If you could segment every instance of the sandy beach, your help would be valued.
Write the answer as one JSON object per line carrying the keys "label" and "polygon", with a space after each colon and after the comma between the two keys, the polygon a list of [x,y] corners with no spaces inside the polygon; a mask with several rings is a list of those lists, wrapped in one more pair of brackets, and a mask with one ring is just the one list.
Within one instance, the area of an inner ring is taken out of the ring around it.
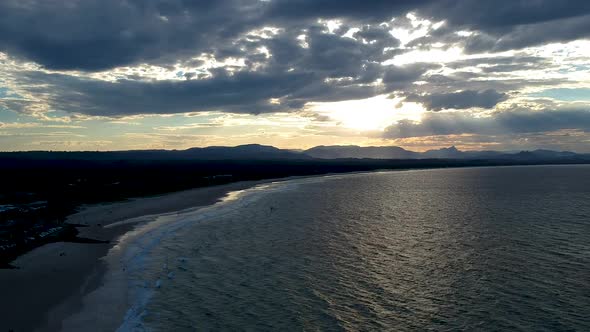
{"label": "sandy beach", "polygon": [[[12,263],[18,269],[0,270],[0,279],[3,301],[0,301],[0,311],[2,315],[0,322],[0,331],[56,331],[61,329],[63,320],[81,310],[83,297],[101,285],[106,266],[105,262],[101,260],[120,237],[142,221],[144,216],[163,214],[186,209],[211,205],[223,198],[227,193],[244,189],[274,180],[240,182],[211,187],[200,188],[158,196],[132,199],[126,201],[96,205],[82,206],[78,212],[68,217],[67,222],[87,226],[79,228],[79,236],[99,240],[109,241],[109,243],[52,243],[38,248],[18,258]],[[120,307],[121,316],[127,308]]]}

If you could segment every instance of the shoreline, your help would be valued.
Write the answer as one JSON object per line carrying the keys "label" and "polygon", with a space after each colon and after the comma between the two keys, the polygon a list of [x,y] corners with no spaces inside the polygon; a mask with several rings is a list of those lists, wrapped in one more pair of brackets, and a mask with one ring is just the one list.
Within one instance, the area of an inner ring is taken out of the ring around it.
{"label": "shoreline", "polygon": [[[211,206],[221,201],[230,193],[247,189],[263,184],[306,178],[353,175],[358,174],[386,172],[430,170],[434,168],[387,169],[355,172],[320,174],[311,176],[295,176],[254,181],[244,181],[215,186],[197,188],[154,196],[129,199],[125,201],[81,206],[78,211],[67,218],[66,223],[81,225],[86,227],[78,227],[80,237],[106,241],[108,243],[80,243],[62,242],[50,243],[35,249],[17,258],[12,263],[20,269],[0,270],[0,282],[11,287],[3,290],[5,297],[13,300],[0,302],[0,309],[4,317],[0,321],[0,330],[29,331],[53,331],[61,329],[63,321],[82,311],[84,298],[103,284],[109,263],[104,259],[112,248],[116,246],[121,238],[148,220],[152,220],[159,215],[178,213],[188,209],[196,210]],[[118,311],[122,320],[128,308],[123,304]],[[40,298],[37,294],[44,294]]]}
{"label": "shoreline", "polygon": [[[12,286],[2,291],[7,298],[12,298],[12,302],[0,301],[0,310],[6,318],[0,319],[0,330],[29,331],[52,331],[61,330],[64,321],[80,312],[83,308],[83,299],[103,284],[109,264],[105,259],[112,248],[116,246],[121,238],[133,231],[136,227],[161,215],[180,213],[184,210],[196,210],[212,206],[221,201],[231,193],[248,189],[264,184],[300,179],[341,175],[348,175],[401,170],[379,170],[284,177],[247,181],[241,181],[220,185],[197,188],[145,197],[131,198],[123,201],[102,203],[80,206],[76,212],[68,216],[65,222],[77,226],[78,237],[102,241],[98,243],[52,242],[36,248],[16,258],[11,264],[18,268],[12,269],[0,269],[0,284]],[[123,306],[119,312],[121,321],[128,308]],[[44,294],[40,298],[37,294]]]}
{"label": "shoreline", "polygon": [[[93,204],[80,206],[77,211],[67,217],[65,223],[77,225],[78,237],[102,241],[104,243],[88,243],[54,242],[36,248],[20,256],[11,263],[18,268],[0,270],[0,283],[13,286],[4,291],[8,298],[14,298],[14,302],[0,302],[0,311],[6,314],[7,319],[0,320],[0,330],[29,331],[51,331],[62,330],[62,324],[83,310],[83,300],[104,283],[109,263],[106,259],[109,251],[117,245],[121,239],[132,232],[136,227],[161,215],[180,213],[187,210],[196,210],[212,206],[221,201],[231,193],[248,189],[264,184],[300,179],[384,172],[408,171],[414,169],[399,169],[395,170],[382,169],[378,170],[296,176],[249,181],[241,181],[220,185],[197,188],[145,197],[131,198],[124,201]],[[124,306],[116,310],[121,322],[128,308]],[[36,294],[44,294],[40,299]]]}
{"label": "shoreline", "polygon": [[122,237],[151,216],[177,212],[188,209],[198,209],[213,205],[232,192],[248,189],[260,184],[289,180],[295,177],[236,182],[222,185],[192,189],[155,196],[128,199],[120,202],[81,206],[78,211],[67,218],[66,223],[85,226],[78,228],[78,236],[109,242],[103,243],[87,243],[55,242],[38,247],[14,260],[11,264],[19,268],[0,270],[0,284],[11,286],[3,288],[3,297],[11,301],[0,301],[0,311],[3,317],[0,321],[0,330],[29,331],[53,331],[61,329],[63,321],[81,310],[83,298],[101,285],[107,269],[107,262],[103,259]]}

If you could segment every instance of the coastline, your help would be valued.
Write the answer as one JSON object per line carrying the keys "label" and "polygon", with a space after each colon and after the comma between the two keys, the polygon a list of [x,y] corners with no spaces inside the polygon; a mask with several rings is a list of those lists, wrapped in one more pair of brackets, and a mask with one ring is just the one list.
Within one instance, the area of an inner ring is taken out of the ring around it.
{"label": "coastline", "polygon": [[[86,226],[78,228],[79,236],[109,242],[105,243],[78,243],[62,242],[52,243],[39,247],[15,260],[13,264],[20,268],[12,270],[0,270],[0,282],[5,286],[2,292],[9,301],[0,302],[0,309],[4,316],[0,320],[0,330],[29,331],[51,331],[60,330],[64,321],[82,310],[84,297],[103,285],[105,275],[108,269],[108,262],[104,259],[111,249],[117,245],[120,239],[140,225],[160,215],[180,213],[184,210],[196,210],[210,206],[222,200],[230,193],[247,189],[263,184],[286,181],[296,179],[335,176],[345,176],[368,173],[430,170],[409,168],[393,170],[385,169],[367,171],[323,174],[311,176],[298,176],[250,181],[236,182],[223,185],[197,188],[150,197],[134,198],[120,202],[82,206],[78,211],[67,218],[68,223]],[[117,317],[111,317],[117,323],[124,317],[128,308],[125,303],[119,303],[116,309]],[[114,308],[108,308],[110,314]]]}
{"label": "coastline", "polygon": [[[66,217],[66,223],[77,225],[78,237],[102,241],[98,243],[53,242],[36,248],[18,257],[11,263],[16,269],[0,269],[0,284],[5,286],[1,290],[4,296],[12,301],[0,301],[0,311],[2,315],[0,322],[0,330],[27,331],[52,331],[61,330],[64,321],[82,310],[84,298],[103,284],[109,264],[104,259],[112,248],[116,246],[121,238],[133,231],[135,227],[158,216],[178,212],[189,209],[195,210],[211,206],[221,201],[230,193],[252,188],[258,185],[297,179],[342,175],[347,175],[400,170],[372,170],[365,171],[295,176],[236,182],[221,185],[202,187],[152,196],[132,198],[122,201],[79,206],[78,211]],[[128,308],[123,306],[118,311],[122,320]]]}
{"label": "coastline", "polygon": [[[82,309],[82,298],[101,285],[107,268],[107,263],[103,259],[111,249],[118,243],[119,239],[151,216],[170,213],[188,209],[197,209],[212,205],[220,201],[229,193],[250,188],[260,184],[287,180],[291,178],[236,182],[218,186],[204,187],[149,197],[135,198],[120,202],[83,206],[78,211],[67,218],[66,222],[85,226],[78,227],[79,236],[109,242],[103,243],[79,243],[61,242],[51,243],[37,248],[17,258],[12,264],[19,268],[0,270],[0,284],[4,285],[2,292],[4,298],[12,300],[0,301],[0,311],[2,315],[0,322],[0,330],[29,331],[51,331],[60,330],[64,320]],[[127,307],[121,307],[121,319],[124,315]]]}

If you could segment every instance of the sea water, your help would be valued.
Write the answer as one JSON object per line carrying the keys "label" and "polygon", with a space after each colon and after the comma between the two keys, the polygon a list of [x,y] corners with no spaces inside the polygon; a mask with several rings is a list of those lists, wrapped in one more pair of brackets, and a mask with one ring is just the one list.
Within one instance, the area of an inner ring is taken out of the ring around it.
{"label": "sea water", "polygon": [[214,206],[160,217],[155,221],[139,228],[125,248],[119,263],[125,266],[130,307],[120,331],[179,331],[208,330],[293,331],[304,330],[346,331],[461,330],[505,330],[590,331],[590,166],[527,166],[401,171],[329,176],[273,183],[234,193]]}

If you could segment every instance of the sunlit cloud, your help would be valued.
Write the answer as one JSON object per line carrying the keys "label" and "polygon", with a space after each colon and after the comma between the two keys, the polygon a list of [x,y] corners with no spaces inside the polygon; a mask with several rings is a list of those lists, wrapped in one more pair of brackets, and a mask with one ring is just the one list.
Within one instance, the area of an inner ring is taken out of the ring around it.
{"label": "sunlit cloud", "polygon": [[344,127],[359,130],[382,130],[392,123],[402,119],[419,119],[425,110],[419,104],[409,103],[400,104],[400,98],[390,98],[385,95],[375,97],[361,100],[356,100],[328,103],[310,103],[308,106],[310,110],[326,116],[335,121],[340,125]]}
{"label": "sunlit cloud", "polygon": [[[395,144],[420,150],[427,147],[456,145],[469,149],[514,147],[515,142],[531,145],[531,141],[548,146],[589,150],[572,141],[587,142],[587,130],[582,120],[569,122],[564,110],[579,112],[590,110],[590,35],[585,17],[590,14],[580,2],[564,6],[545,0],[529,4],[500,0],[492,6],[482,2],[457,2],[451,9],[442,2],[414,1],[337,4],[333,6],[310,0],[297,1],[212,2],[206,10],[184,2],[164,13],[155,6],[141,9],[133,2],[109,2],[97,7],[81,0],[76,6],[32,0],[27,11],[19,11],[13,0],[0,3],[0,10],[6,19],[0,27],[0,64],[0,150],[39,148],[85,149],[177,148],[194,146],[260,143],[292,148],[308,147],[314,144]],[[515,110],[540,132],[497,130]],[[445,133],[435,132],[445,116]],[[390,134],[405,124],[404,135]],[[39,47],[18,36],[32,36]],[[41,135],[53,135],[61,139],[42,139]],[[544,131],[551,141],[540,139]],[[542,121],[562,124],[557,128]],[[44,24],[56,20],[63,24]]]}

